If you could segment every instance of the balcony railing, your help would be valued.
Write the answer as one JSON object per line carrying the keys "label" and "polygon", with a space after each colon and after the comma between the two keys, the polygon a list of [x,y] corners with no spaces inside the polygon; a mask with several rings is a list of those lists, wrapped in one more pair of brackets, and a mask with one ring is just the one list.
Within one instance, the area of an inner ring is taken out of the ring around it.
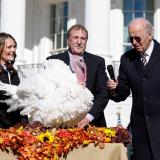
{"label": "balcony railing", "polygon": [[[39,64],[32,64],[18,65],[17,68],[18,66],[18,71],[20,79],[21,80],[25,79],[24,78],[33,76],[35,73],[39,73],[43,68],[44,70],[44,65],[41,63],[37,63]],[[118,74],[119,64],[121,62],[117,61],[114,61],[112,62],[116,78],[117,78]]]}
{"label": "balcony railing", "polygon": [[34,64],[20,65],[16,66],[18,67],[18,73],[21,81],[22,80],[25,78],[30,77],[32,77],[35,73],[39,73],[41,70],[42,68],[43,70],[44,66],[42,63],[37,63],[39,64]]}

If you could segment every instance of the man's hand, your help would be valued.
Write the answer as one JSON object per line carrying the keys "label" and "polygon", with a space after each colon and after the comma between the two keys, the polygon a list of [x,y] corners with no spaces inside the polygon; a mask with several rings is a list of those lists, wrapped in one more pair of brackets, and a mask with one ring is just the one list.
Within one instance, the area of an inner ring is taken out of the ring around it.
{"label": "man's hand", "polygon": [[83,128],[88,125],[90,121],[89,120],[86,116],[85,118],[78,123],[78,127],[81,128]]}
{"label": "man's hand", "polygon": [[118,83],[118,82],[111,79],[108,79],[107,83],[107,87],[109,90],[113,90],[117,87]]}

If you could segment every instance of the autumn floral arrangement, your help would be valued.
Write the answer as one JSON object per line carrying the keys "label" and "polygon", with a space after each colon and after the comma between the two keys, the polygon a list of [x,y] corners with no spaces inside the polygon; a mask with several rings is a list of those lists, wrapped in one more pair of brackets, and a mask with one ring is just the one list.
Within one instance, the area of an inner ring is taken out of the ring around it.
{"label": "autumn floral arrangement", "polygon": [[120,126],[108,128],[101,128],[90,126],[86,129],[77,128],[59,129],[53,129],[44,127],[41,123],[37,122],[33,122],[35,123],[24,125],[18,125],[9,129],[0,129],[0,149],[7,152],[10,150],[15,154],[18,160],[58,160],[62,156],[67,156],[68,153],[75,148],[81,147],[85,147],[92,143],[96,146],[99,146],[102,150],[105,146],[104,143],[123,143],[126,147],[131,141],[130,135],[127,130]]}

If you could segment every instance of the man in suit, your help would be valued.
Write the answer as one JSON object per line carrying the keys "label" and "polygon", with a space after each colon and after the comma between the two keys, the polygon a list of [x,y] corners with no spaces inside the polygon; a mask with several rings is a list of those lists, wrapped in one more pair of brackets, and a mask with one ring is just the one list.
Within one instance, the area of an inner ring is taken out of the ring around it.
{"label": "man in suit", "polygon": [[96,55],[91,54],[85,51],[87,39],[88,39],[88,32],[84,26],[77,24],[68,29],[67,36],[68,50],[63,53],[61,53],[57,55],[53,55],[49,57],[46,58],[49,59],[59,59],[65,62],[66,64],[71,66],[71,70],[75,72],[76,72],[75,68],[72,67],[72,59],[76,58],[77,57],[81,58],[80,61],[84,61],[85,63],[84,72],[86,67],[86,74],[83,75],[85,76],[80,76],[83,78],[81,78],[83,82],[81,84],[85,86],[91,91],[94,96],[93,106],[86,116],[78,123],[78,127],[82,128],[86,126],[90,123],[96,126],[101,127],[105,127],[106,125],[104,114],[104,110],[108,102],[108,93],[106,88],[106,84],[107,78],[105,71],[105,62],[103,58]]}
{"label": "man in suit", "polygon": [[118,102],[126,99],[129,95],[131,89],[133,99],[133,103],[132,107],[130,123],[132,136],[133,150],[133,154],[134,160],[160,160],[160,137],[159,139],[160,131],[160,73],[160,45],[157,41],[153,39],[153,28],[149,21],[142,18],[136,18],[129,23],[128,28],[129,36],[133,49],[129,50],[129,51],[122,55],[121,60],[118,79],[116,82],[112,80],[107,80],[107,85],[108,89],[112,90],[111,99]]}

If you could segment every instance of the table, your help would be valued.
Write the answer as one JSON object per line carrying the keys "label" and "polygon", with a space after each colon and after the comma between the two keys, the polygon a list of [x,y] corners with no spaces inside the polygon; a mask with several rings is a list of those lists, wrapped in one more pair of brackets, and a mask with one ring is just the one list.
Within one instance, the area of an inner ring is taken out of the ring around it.
{"label": "table", "polygon": [[[127,150],[124,146],[123,144],[119,143],[108,143],[110,144],[105,144],[105,148],[103,149],[98,148],[100,147],[95,147],[94,144],[90,144],[90,145],[84,148],[81,148],[75,149],[68,154],[67,157],[68,158],[60,158],[60,160],[128,160],[127,155]],[[9,154],[5,152],[0,151],[0,160],[16,160],[16,156],[15,156],[10,152]]]}

